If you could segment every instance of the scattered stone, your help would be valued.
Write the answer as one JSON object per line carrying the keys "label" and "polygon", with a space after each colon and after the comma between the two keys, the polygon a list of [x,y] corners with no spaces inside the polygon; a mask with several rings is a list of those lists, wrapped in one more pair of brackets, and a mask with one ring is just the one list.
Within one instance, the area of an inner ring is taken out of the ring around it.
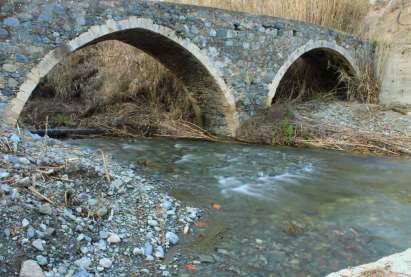
{"label": "scattered stone", "polygon": [[17,18],[13,17],[8,17],[3,20],[3,24],[6,26],[11,27],[18,27],[20,24],[19,20]]}
{"label": "scattered stone", "polygon": [[99,207],[96,211],[96,213],[95,213],[97,217],[101,218],[105,216],[109,211],[109,209],[107,207],[103,206],[104,207]]}
{"label": "scattered stone", "polygon": [[22,221],[22,227],[24,228],[26,227],[30,224],[29,219],[28,221],[25,217]]}
{"label": "scattered stone", "polygon": [[163,247],[159,246],[158,246],[154,255],[158,258],[164,258],[164,252]]}
{"label": "scattered stone", "polygon": [[100,239],[98,243],[98,246],[100,250],[106,250],[107,246],[107,244],[105,240],[101,239]]}
{"label": "scattered stone", "polygon": [[3,171],[1,171],[0,174],[0,179],[6,178],[10,176],[10,173]]}
{"label": "scattered stone", "polygon": [[155,220],[148,220],[148,225],[153,226],[154,227],[158,225],[158,222]]}
{"label": "scattered stone", "polygon": [[4,64],[2,68],[7,72],[13,72],[17,71],[18,67],[16,65],[12,64]]}
{"label": "scattered stone", "polygon": [[100,231],[99,234],[100,238],[103,239],[107,239],[109,235],[110,234],[106,231]]}
{"label": "scattered stone", "polygon": [[38,255],[36,258],[37,261],[39,265],[43,265],[41,266],[47,265],[48,261],[47,257],[41,256],[43,255]]}
{"label": "scattered stone", "polygon": [[88,269],[91,265],[92,262],[90,258],[86,257],[82,257],[82,258],[75,261],[74,263],[79,267],[83,269]]}
{"label": "scattered stone", "polygon": [[41,205],[38,210],[38,212],[45,215],[50,215],[48,216],[52,215],[52,208],[50,204],[46,203],[46,204]]}
{"label": "scattered stone", "polygon": [[40,239],[37,239],[33,241],[32,246],[35,248],[40,251],[44,251],[43,241],[44,243],[44,241]]}
{"label": "scattered stone", "polygon": [[9,35],[8,31],[6,29],[0,28],[0,39],[6,39]]}
{"label": "scattered stone", "polygon": [[145,256],[151,256],[153,252],[153,246],[149,243],[147,242],[144,247],[144,248],[143,252]]}
{"label": "scattered stone", "polygon": [[101,258],[103,259],[100,259],[99,263],[103,268],[107,268],[106,269],[111,267],[112,265],[112,261],[110,259],[106,258]]}
{"label": "scattered stone", "polygon": [[35,235],[35,229],[31,226],[30,225],[27,231],[27,234],[26,234],[29,239],[33,238]]}
{"label": "scattered stone", "polygon": [[161,206],[166,210],[170,210],[172,207],[172,202],[166,200],[166,201],[163,202]]}
{"label": "scattered stone", "polygon": [[22,264],[19,277],[45,277],[41,268],[37,263],[36,261],[32,260],[27,260],[22,263]]}
{"label": "scattered stone", "polygon": [[142,248],[137,248],[137,247],[133,249],[133,255],[137,255],[135,256],[139,255],[143,255],[144,253],[144,249]]}
{"label": "scattered stone", "polygon": [[214,263],[215,261],[216,260],[212,257],[214,256],[208,255],[199,255],[198,257],[201,263]]}
{"label": "scattered stone", "polygon": [[7,237],[5,238],[9,238],[11,235],[11,230],[9,228],[5,228],[7,229],[4,229],[4,235]]}
{"label": "scattered stone", "polygon": [[116,234],[111,234],[109,238],[106,240],[111,244],[115,244],[121,242],[121,238]]}
{"label": "scattered stone", "polygon": [[82,270],[73,275],[73,277],[92,277],[92,274],[84,270]]}
{"label": "scattered stone", "polygon": [[178,243],[179,239],[179,238],[175,233],[171,232],[167,232],[166,234],[166,238],[172,245],[176,245]]}

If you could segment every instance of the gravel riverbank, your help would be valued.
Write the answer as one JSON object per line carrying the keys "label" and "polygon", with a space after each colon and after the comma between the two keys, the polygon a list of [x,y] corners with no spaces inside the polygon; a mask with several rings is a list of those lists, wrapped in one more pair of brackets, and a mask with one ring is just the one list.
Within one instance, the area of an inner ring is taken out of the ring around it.
{"label": "gravel riverbank", "polygon": [[0,209],[1,213],[0,228],[0,276],[72,276],[78,277],[95,276],[169,276],[178,266],[173,263],[163,263],[163,258],[168,249],[179,242],[180,231],[189,228],[190,224],[199,216],[200,210],[185,206],[160,191],[162,184],[155,184],[139,176],[135,167],[116,164],[102,153],[82,150],[53,139],[44,139],[24,131],[14,130],[0,123]]}

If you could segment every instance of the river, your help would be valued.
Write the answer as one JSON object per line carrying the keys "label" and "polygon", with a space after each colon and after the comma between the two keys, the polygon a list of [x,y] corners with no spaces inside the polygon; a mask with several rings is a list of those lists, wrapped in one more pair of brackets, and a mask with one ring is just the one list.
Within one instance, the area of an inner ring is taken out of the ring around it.
{"label": "river", "polygon": [[[134,163],[146,177],[170,184],[168,193],[189,205],[202,208],[204,212],[203,217],[188,235],[183,236],[182,242],[172,250],[169,258],[176,255],[182,263],[195,263],[190,269],[197,276],[322,276],[346,267],[371,262],[387,255],[402,251],[411,246],[411,161],[406,159],[366,157],[329,151],[235,144],[223,144],[189,140],[143,139],[112,139],[73,140],[73,144],[104,150],[121,163]],[[182,267],[180,274],[190,276],[190,271]]]}

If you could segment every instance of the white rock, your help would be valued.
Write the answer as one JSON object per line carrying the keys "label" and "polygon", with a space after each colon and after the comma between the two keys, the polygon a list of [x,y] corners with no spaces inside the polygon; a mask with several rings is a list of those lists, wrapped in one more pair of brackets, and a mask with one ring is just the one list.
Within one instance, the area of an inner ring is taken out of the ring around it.
{"label": "white rock", "polygon": [[22,221],[22,227],[24,227],[24,228],[28,226],[30,224],[29,219],[28,221],[25,217]]}
{"label": "white rock", "polygon": [[43,242],[41,239],[37,239],[33,241],[32,246],[38,250],[40,251],[44,251]]}
{"label": "white rock", "polygon": [[154,227],[158,225],[158,222],[155,220],[148,220],[148,225],[153,226]]}
{"label": "white rock", "polygon": [[158,258],[164,258],[164,251],[162,247],[160,246],[158,246],[154,255]]}
{"label": "white rock", "polygon": [[100,259],[99,263],[102,267],[106,268],[110,268],[112,265],[112,261],[110,259],[106,258],[101,258],[103,259]]}
{"label": "white rock", "polygon": [[121,238],[116,234],[111,234],[107,240],[110,244],[115,244],[121,242]]}
{"label": "white rock", "polygon": [[174,245],[178,243],[179,239],[179,238],[175,233],[171,232],[167,232],[166,234],[166,238],[170,243]]}
{"label": "white rock", "polygon": [[144,249],[142,248],[137,248],[137,247],[133,249],[133,255],[137,255],[135,256],[139,255],[143,255],[144,253]]}
{"label": "white rock", "polygon": [[[404,252],[395,254],[381,259],[376,262],[347,269],[334,273],[327,275],[327,277],[350,277],[373,276],[411,276],[411,248]],[[373,275],[368,275],[371,271]]]}
{"label": "white rock", "polygon": [[82,258],[75,261],[74,264],[83,269],[88,269],[91,265],[92,262],[90,258],[86,257],[82,257]]}
{"label": "white rock", "polygon": [[46,204],[40,206],[38,210],[39,212],[40,213],[46,215],[52,215],[52,206],[51,208],[50,204],[46,203]]}
{"label": "white rock", "polygon": [[22,263],[22,264],[19,277],[45,277],[41,268],[37,263],[36,261],[32,260],[27,260]]}
{"label": "white rock", "polygon": [[183,232],[185,235],[188,234],[189,230],[189,224],[186,224],[184,228]]}

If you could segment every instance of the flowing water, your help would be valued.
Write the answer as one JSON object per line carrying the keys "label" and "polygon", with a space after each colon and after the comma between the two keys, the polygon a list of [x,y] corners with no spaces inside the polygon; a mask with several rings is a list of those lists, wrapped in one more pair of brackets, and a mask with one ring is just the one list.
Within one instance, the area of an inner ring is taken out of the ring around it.
{"label": "flowing water", "polygon": [[[371,262],[382,257],[411,247],[411,160],[357,156],[327,151],[232,144],[222,144],[184,140],[146,139],[137,140],[115,139],[76,140],[76,144],[105,150],[120,162],[134,163],[141,168],[141,173],[154,179],[172,184],[169,193],[190,205],[202,208],[206,212],[191,235],[187,235],[174,251],[180,253],[180,261],[187,263],[197,259],[203,263],[195,265],[197,276],[322,276],[345,267]],[[189,275],[189,271],[183,268],[180,273]]]}

